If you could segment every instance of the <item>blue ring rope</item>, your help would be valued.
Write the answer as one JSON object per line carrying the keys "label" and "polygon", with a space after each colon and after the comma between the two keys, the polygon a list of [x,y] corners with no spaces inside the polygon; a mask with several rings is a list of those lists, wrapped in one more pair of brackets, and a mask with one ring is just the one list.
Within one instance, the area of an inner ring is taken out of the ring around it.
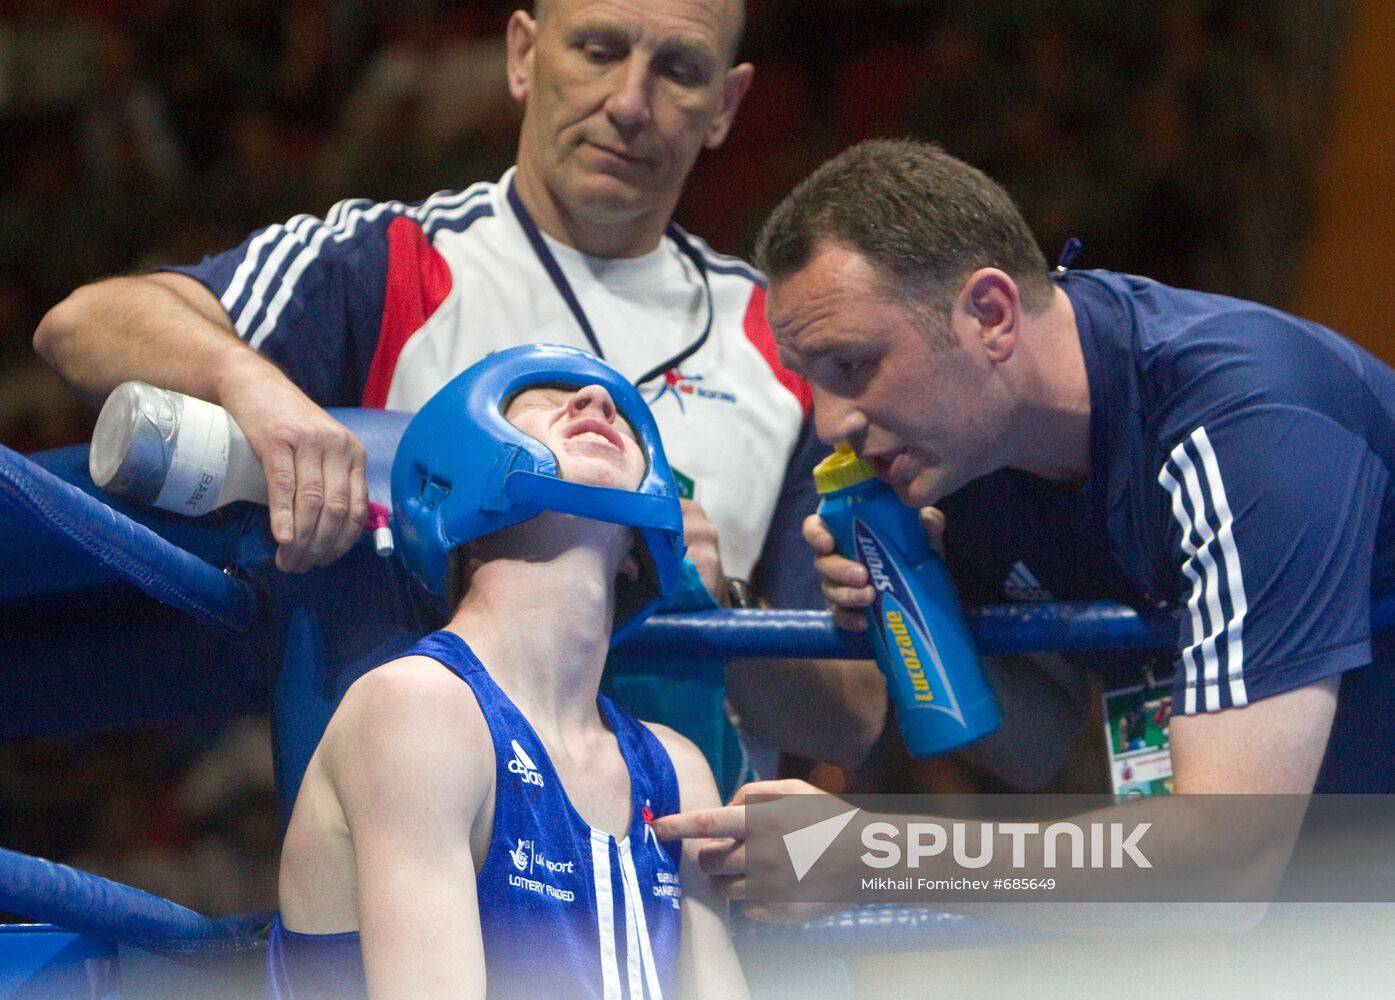
{"label": "blue ring rope", "polygon": [[[825,659],[870,659],[872,650],[864,633],[851,633],[835,627],[828,612],[775,610],[744,610],[661,615],[652,617],[618,647],[622,653],[652,656],[668,655],[681,648],[685,655],[730,658],[783,657]],[[1166,613],[1138,611],[1114,601],[992,605],[968,611],[966,617],[979,652],[985,655],[1039,652],[1080,652],[1090,650],[1141,650],[1170,648],[1177,642],[1177,619]],[[1388,595],[1373,603],[1371,618],[1374,632],[1395,627],[1395,595]]]}
{"label": "blue ring rope", "polygon": [[221,920],[210,918],[147,892],[47,860],[0,848],[0,909],[32,919],[49,922],[94,938],[160,951],[190,953],[230,952],[256,946],[260,927],[269,922],[269,915],[251,914]]}
{"label": "blue ring rope", "polygon": [[8,448],[0,444],[0,512],[8,513],[20,524],[43,533],[117,573],[154,598],[209,625],[235,632],[245,631],[255,614],[257,601],[250,587],[169,541]]}

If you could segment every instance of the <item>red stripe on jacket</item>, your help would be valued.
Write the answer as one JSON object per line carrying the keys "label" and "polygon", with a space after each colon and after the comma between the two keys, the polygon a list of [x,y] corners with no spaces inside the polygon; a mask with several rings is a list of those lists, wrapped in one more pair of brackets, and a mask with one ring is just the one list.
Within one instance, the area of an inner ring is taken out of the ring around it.
{"label": "red stripe on jacket", "polygon": [[785,368],[780,362],[776,345],[765,315],[766,291],[757,284],[752,292],[744,319],[744,329],[747,336],[770,366],[778,381],[797,398],[806,418],[812,410],[812,395],[808,384],[799,376]]}
{"label": "red stripe on jacket", "polygon": [[378,408],[385,406],[398,359],[407,341],[437,309],[452,287],[452,278],[444,258],[430,244],[418,223],[400,216],[387,226],[388,252],[387,277],[379,339],[363,392],[362,407]]}

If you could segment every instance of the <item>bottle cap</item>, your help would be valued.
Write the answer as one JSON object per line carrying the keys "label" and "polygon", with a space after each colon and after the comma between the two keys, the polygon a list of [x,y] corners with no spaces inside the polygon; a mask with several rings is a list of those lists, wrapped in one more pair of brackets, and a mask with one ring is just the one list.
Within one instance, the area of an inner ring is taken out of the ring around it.
{"label": "bottle cap", "polygon": [[875,474],[870,465],[857,456],[849,442],[841,442],[836,445],[833,453],[817,465],[812,472],[817,491],[821,494],[828,494],[860,483],[873,478]]}
{"label": "bottle cap", "polygon": [[369,509],[366,526],[371,531],[376,554],[385,558],[393,554],[395,547],[394,538],[390,524],[390,513],[387,507],[379,503],[370,501],[368,505]]}
{"label": "bottle cap", "polygon": [[183,412],[183,397],[140,382],[130,381],[120,385],[109,395],[97,419],[89,452],[89,472],[96,485],[143,504],[154,504],[169,474]]}

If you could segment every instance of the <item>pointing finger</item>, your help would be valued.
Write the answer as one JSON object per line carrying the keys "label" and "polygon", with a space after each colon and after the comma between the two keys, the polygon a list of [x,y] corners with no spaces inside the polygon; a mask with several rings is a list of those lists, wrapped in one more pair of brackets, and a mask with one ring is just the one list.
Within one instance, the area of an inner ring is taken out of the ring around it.
{"label": "pointing finger", "polygon": [[737,806],[726,806],[682,812],[656,818],[652,825],[660,840],[667,841],[692,837],[712,838],[717,837],[735,838],[740,839],[745,837],[745,819],[744,808]]}

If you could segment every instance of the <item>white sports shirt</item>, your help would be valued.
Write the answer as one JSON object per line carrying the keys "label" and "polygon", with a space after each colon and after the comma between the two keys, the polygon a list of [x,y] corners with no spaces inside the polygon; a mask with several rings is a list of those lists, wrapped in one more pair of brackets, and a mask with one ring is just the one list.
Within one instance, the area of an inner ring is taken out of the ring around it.
{"label": "white sports shirt", "polygon": [[[203,282],[220,299],[243,339],[277,363],[319,404],[415,410],[450,378],[492,351],[526,342],[553,342],[590,349],[579,319],[533,245],[509,197],[512,169],[497,184],[479,183],[461,192],[441,192],[419,203],[343,201],[321,218],[303,215],[253,233],[240,247],[178,270]],[[764,314],[765,282],[742,261],[717,254],[697,239],[672,228],[654,251],[636,259],[594,259],[542,235],[607,361],[632,380],[664,364],[699,339],[709,317],[702,275],[680,243],[685,240],[704,265],[712,294],[711,332],[698,351],[640,386],[658,422],[670,464],[718,529],[724,568],[730,576],[751,578],[778,507],[783,514],[778,547],[792,546],[779,574],[805,575],[808,558],[797,538],[799,519],[814,508],[806,471],[817,449],[807,426],[811,403],[807,385],[780,365]],[[811,589],[801,583],[799,599],[778,603],[809,604]]]}

